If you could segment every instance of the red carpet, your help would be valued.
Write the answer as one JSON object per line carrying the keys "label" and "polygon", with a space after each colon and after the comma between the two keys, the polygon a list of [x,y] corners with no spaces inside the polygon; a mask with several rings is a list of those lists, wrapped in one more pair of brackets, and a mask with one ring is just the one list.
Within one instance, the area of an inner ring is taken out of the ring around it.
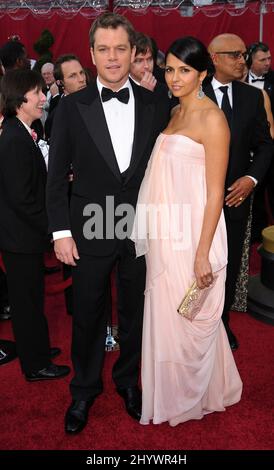
{"label": "red carpet", "polygon": [[[173,428],[166,424],[142,426],[132,420],[124,411],[122,400],[116,393],[111,378],[111,368],[117,353],[110,352],[106,354],[104,373],[105,390],[92,407],[88,425],[80,435],[71,437],[65,436],[63,423],[65,411],[70,402],[68,387],[70,376],[64,379],[50,382],[27,383],[21,373],[18,360],[2,366],[0,370],[0,398],[1,402],[0,423],[0,450],[35,449],[55,449],[66,450],[70,449],[109,450],[170,450],[187,449],[191,450],[212,449],[274,449],[274,372],[273,368],[274,350],[274,327],[258,322],[247,314],[232,313],[231,324],[240,342],[240,349],[234,354],[244,385],[243,396],[241,402],[222,413],[212,413],[200,421],[191,421]],[[70,356],[71,318],[65,313],[63,293],[46,298],[46,310],[49,321],[52,345],[62,347],[63,354],[56,359],[57,363],[70,364]],[[0,322],[0,338],[12,339],[10,322]],[[60,278],[60,273],[47,277],[47,284],[56,283]],[[258,270],[258,258],[253,256],[253,272]]]}

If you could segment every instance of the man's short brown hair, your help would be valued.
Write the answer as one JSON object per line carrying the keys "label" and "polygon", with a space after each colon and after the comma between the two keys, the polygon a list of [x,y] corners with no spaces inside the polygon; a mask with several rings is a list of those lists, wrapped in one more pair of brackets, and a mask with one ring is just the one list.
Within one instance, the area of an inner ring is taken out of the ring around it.
{"label": "man's short brown hair", "polygon": [[112,29],[116,29],[119,27],[123,27],[128,34],[129,41],[132,49],[134,45],[135,39],[135,32],[133,27],[126,17],[115,13],[110,12],[106,12],[96,18],[91,27],[89,33],[90,47],[94,48],[95,36],[95,32],[100,28],[106,29],[110,28]]}
{"label": "man's short brown hair", "polygon": [[139,54],[143,54],[143,55],[147,53],[147,51],[151,52],[151,53],[153,57],[153,46],[150,37],[145,34],[141,32],[136,32],[135,35],[135,41],[136,51],[135,55],[137,56]]}
{"label": "man's short brown hair", "polygon": [[64,78],[62,67],[62,64],[67,62],[76,61],[80,63],[81,66],[80,60],[77,55],[71,54],[64,54],[60,56],[59,56],[54,64],[54,69],[53,73],[55,80],[63,80]]}

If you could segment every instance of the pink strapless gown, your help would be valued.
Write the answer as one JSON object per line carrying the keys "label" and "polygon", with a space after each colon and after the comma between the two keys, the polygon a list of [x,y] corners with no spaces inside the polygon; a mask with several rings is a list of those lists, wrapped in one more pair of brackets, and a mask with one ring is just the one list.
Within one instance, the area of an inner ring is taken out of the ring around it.
{"label": "pink strapless gown", "polygon": [[[221,318],[224,301],[227,255],[226,227],[223,214],[221,214],[210,251],[210,261],[214,272],[217,272],[217,281],[210,291],[198,315],[192,322],[180,316],[177,312],[179,304],[194,278],[194,259],[200,236],[206,199],[205,158],[204,146],[185,136],[160,134],[157,140],[139,193],[138,204],[162,204],[169,207],[175,203],[186,208],[186,216],[180,218],[180,227],[184,232],[184,244],[178,245],[183,240],[166,234],[159,240],[149,239],[147,227],[143,238],[137,214],[133,234],[137,255],[146,254],[147,271],[142,350],[142,379],[143,399],[141,424],[147,424],[152,420],[155,425],[167,421],[173,426],[191,419],[201,419],[205,414],[215,411],[224,411],[225,407],[236,403],[241,399],[242,383],[232,354]],[[166,221],[160,211],[157,217],[157,226]]]}

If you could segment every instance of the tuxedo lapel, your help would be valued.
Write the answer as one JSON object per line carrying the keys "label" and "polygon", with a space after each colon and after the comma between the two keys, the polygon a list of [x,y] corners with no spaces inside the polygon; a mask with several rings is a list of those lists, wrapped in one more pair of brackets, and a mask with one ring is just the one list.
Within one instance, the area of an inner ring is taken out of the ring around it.
{"label": "tuxedo lapel", "polygon": [[91,93],[91,100],[87,103],[77,103],[78,108],[84,122],[91,137],[113,174],[121,181],[121,175],[112,144],[103,109],[101,101],[96,87],[93,97]]}
{"label": "tuxedo lapel", "polygon": [[270,82],[266,79],[264,83],[264,89],[270,97],[271,94],[273,89],[272,86],[271,82]]}
{"label": "tuxedo lapel", "polygon": [[241,92],[241,87],[237,81],[233,81],[232,84],[232,99],[233,103],[232,110],[232,117],[231,134],[234,135],[237,131],[237,130],[242,128],[242,115],[240,111],[239,110],[245,109],[245,102]]}
{"label": "tuxedo lapel", "polygon": [[29,132],[20,120],[20,119],[16,117],[9,119],[9,125],[14,127],[17,133],[19,131],[22,136],[25,140],[27,144],[32,146],[33,152],[45,176],[47,174],[47,170],[44,157],[43,156],[38,144],[33,138],[30,134]]}
{"label": "tuxedo lapel", "polygon": [[218,105],[218,104],[215,93],[211,84],[212,83],[207,83],[204,88],[204,91],[207,96],[216,104]]}
{"label": "tuxedo lapel", "polygon": [[151,128],[153,123],[154,113],[154,103],[145,103],[142,98],[142,95],[140,87],[131,82],[135,98],[135,123],[134,138],[131,159],[130,166],[127,174],[126,183],[131,177],[134,173],[142,157],[147,144],[148,140],[151,135]]}

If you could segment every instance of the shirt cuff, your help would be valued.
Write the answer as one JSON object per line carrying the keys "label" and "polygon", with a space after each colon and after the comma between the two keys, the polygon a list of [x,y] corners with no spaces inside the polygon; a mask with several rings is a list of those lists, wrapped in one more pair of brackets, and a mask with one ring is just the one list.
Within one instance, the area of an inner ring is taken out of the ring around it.
{"label": "shirt cuff", "polygon": [[258,184],[258,180],[255,178],[249,175],[244,175],[249,178],[253,181],[255,186]]}
{"label": "shirt cuff", "polygon": [[62,238],[67,238],[72,237],[72,234],[70,230],[60,230],[62,231],[53,232],[53,240],[55,241]]}

